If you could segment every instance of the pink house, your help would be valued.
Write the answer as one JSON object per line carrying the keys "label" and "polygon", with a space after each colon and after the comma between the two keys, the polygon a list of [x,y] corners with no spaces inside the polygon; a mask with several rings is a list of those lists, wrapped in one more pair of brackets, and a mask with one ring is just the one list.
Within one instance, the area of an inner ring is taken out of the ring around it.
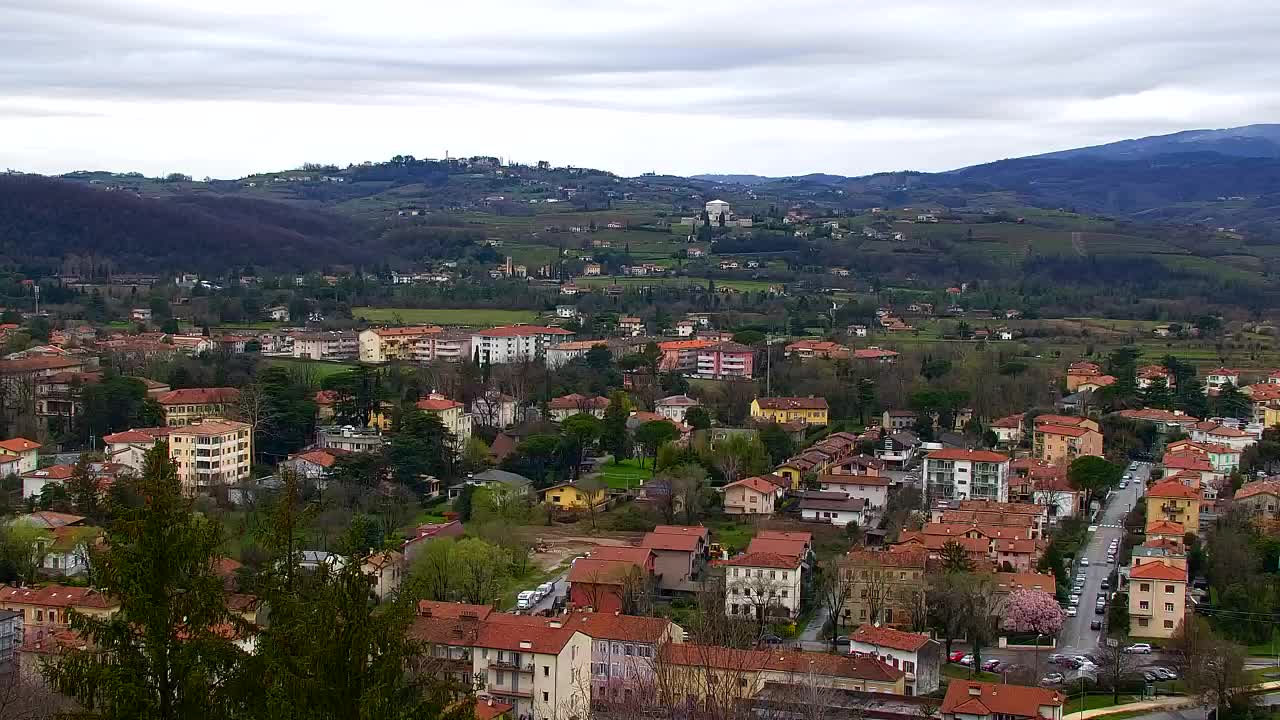
{"label": "pink house", "polygon": [[716,379],[731,378],[751,378],[753,374],[754,352],[750,347],[735,342],[721,342],[699,350],[698,354],[696,372],[697,377]]}

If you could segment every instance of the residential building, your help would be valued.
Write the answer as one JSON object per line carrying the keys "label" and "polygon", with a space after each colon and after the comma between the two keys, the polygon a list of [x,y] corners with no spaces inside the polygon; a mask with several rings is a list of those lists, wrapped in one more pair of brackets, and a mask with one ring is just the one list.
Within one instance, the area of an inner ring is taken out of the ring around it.
{"label": "residential building", "polygon": [[0,453],[18,458],[15,470],[16,474],[22,474],[36,470],[38,466],[39,452],[42,444],[20,437],[16,437],[0,441]]}
{"label": "residential building", "polygon": [[1146,637],[1164,639],[1172,637],[1186,615],[1187,572],[1185,568],[1172,566],[1160,560],[1131,565],[1129,572],[1129,597],[1130,636],[1136,638]]}
{"label": "residential building", "polygon": [[701,406],[700,402],[686,395],[676,395],[659,399],[655,404],[655,411],[661,416],[678,423],[684,423],[687,414],[690,409]]}
{"label": "residential building", "polygon": [[656,671],[658,653],[666,646],[683,643],[684,630],[667,619],[600,612],[575,613],[567,617],[567,624],[590,637],[592,641],[591,662],[591,700],[594,707],[606,710],[611,707],[631,708],[651,705],[656,702],[656,688],[659,684]]}
{"label": "residential building", "polygon": [[325,449],[345,450],[351,452],[375,452],[384,444],[382,433],[378,428],[370,427],[340,426],[332,425],[319,427],[316,431],[316,446]]}
{"label": "residential building", "polygon": [[794,618],[798,613],[801,601],[802,563],[799,558],[771,553],[757,552],[740,555],[719,564],[724,567],[726,592],[725,611],[728,616],[754,619],[767,618]]}
{"label": "residential building", "polygon": [[1175,480],[1166,480],[1157,483],[1148,489],[1145,496],[1147,505],[1147,522],[1162,519],[1181,524],[1190,533],[1199,534],[1201,496],[1199,492]]}
{"label": "residential building", "polygon": [[803,492],[798,505],[803,520],[814,522],[821,522],[843,527],[852,522],[859,526],[867,526],[866,501],[861,498],[851,498],[843,492],[811,491]]}
{"label": "residential building", "polygon": [[931,451],[926,455],[922,472],[928,497],[932,499],[961,500],[977,499],[1004,502],[1008,501],[1008,475],[1010,460],[1006,455],[986,450],[967,450],[946,448]]}
{"label": "residential building", "polygon": [[64,485],[72,476],[74,469],[73,465],[59,464],[41,468],[22,474],[23,498],[29,498],[38,497],[42,492],[45,486],[49,484]]}
{"label": "residential building", "polygon": [[1191,437],[1194,441],[1221,445],[1225,445],[1237,451],[1242,451],[1257,441],[1255,436],[1238,428],[1210,421],[1194,424],[1191,433]]}
{"label": "residential building", "polygon": [[234,413],[240,398],[240,390],[230,387],[213,387],[209,388],[190,388],[174,390],[164,393],[156,399],[164,412],[165,424],[172,427],[187,425],[208,418],[224,418]]}
{"label": "residential building", "polygon": [[881,419],[882,427],[886,430],[892,432],[903,430],[911,430],[915,425],[917,417],[916,412],[909,410],[884,410]]}
{"label": "residential building", "polygon": [[788,344],[784,348],[785,357],[795,357],[803,360],[816,358],[829,359],[850,359],[852,355],[849,348],[838,343],[830,341],[802,340]]}
{"label": "residential building", "polygon": [[562,483],[539,491],[541,502],[546,503],[562,510],[586,510],[592,507],[601,508],[607,503],[607,495],[605,489],[598,489],[593,491],[585,490],[572,483]]}
{"label": "residential building", "polygon": [[176,463],[179,478],[185,491],[192,494],[211,490],[216,487],[233,485],[250,479],[253,453],[253,437],[252,426],[244,422],[216,419],[208,419],[172,429],[168,434],[169,457]]}
{"label": "residential building", "polygon": [[1190,432],[1194,424],[1200,422],[1198,418],[1184,414],[1180,411],[1171,411],[1155,408],[1144,408],[1132,410],[1123,410],[1118,413],[1123,418],[1145,421],[1154,424],[1160,433],[1165,434],[1182,431]]}
{"label": "residential building", "polygon": [[468,605],[421,600],[408,636],[425,644],[428,666],[448,679],[468,684],[477,691],[513,706],[516,716],[536,718],[575,716],[585,717],[590,711],[590,684],[591,638],[571,623],[572,617],[546,618],[498,613],[486,605]]}
{"label": "residential building", "polygon": [[891,478],[887,476],[872,475],[820,474],[817,479],[821,491],[843,493],[847,498],[865,500],[867,511],[881,511],[887,504]]}
{"label": "residential building", "polygon": [[[853,359],[882,364],[894,364],[899,356],[899,352],[888,350],[873,346],[872,347],[855,349],[852,354]],[[889,330],[896,330],[900,328],[890,327]]]}
{"label": "residential building", "polygon": [[1206,392],[1215,392],[1221,390],[1224,386],[1230,384],[1239,388],[1241,371],[1236,369],[1221,367],[1207,372],[1205,376],[1205,386]]}
{"label": "residential building", "polygon": [[622,554],[610,553],[610,557],[620,559],[607,559],[595,557],[581,558],[574,561],[567,577],[569,584],[569,602],[576,608],[586,608],[597,612],[631,614],[639,611],[639,605],[647,600],[650,592],[655,559],[652,551],[646,548],[617,548]]}
{"label": "residential building", "polygon": [[997,419],[991,423],[990,428],[997,436],[998,444],[1005,447],[1016,447],[1022,442],[1024,431],[1024,416],[1019,414]]}
{"label": "residential building", "polygon": [[484,426],[502,429],[510,427],[516,423],[516,402],[514,398],[496,390],[488,390],[480,397],[472,401],[471,412],[474,422]]}
{"label": "residential building", "polygon": [[1234,494],[1234,505],[1245,508],[1254,518],[1270,521],[1280,520],[1280,477],[1251,482],[1244,485]]}
{"label": "residential building", "polygon": [[0,609],[18,612],[22,619],[24,638],[31,640],[39,640],[70,627],[70,610],[98,618],[107,618],[119,609],[119,602],[94,589],[56,584],[49,584],[38,587],[22,587],[0,586]]}
{"label": "residential building", "polygon": [[425,398],[418,400],[415,404],[415,408],[429,415],[437,417],[452,437],[456,449],[461,450],[467,446],[472,434],[472,415],[466,412],[462,403],[449,399],[437,393],[431,393]]}
{"label": "residential building", "polygon": [[745,552],[749,554],[763,552],[798,558],[806,568],[811,567],[814,561],[813,538],[810,532],[760,530],[750,541]]}
{"label": "residential building", "polygon": [[545,355],[545,363],[548,369],[554,370],[564,366],[573,360],[586,355],[588,351],[597,346],[608,347],[608,343],[601,340],[587,340],[583,341],[571,341],[558,343],[548,348]]}
{"label": "residential building", "polygon": [[658,347],[661,353],[659,364],[659,370],[689,375],[696,373],[698,365],[700,351],[715,345],[717,341],[706,339],[685,339],[659,342]]}
{"label": "residential building", "polygon": [[855,549],[850,551],[840,563],[841,571],[845,576],[849,594],[840,620],[845,626],[878,624],[891,627],[909,627],[917,614],[924,612],[924,596],[927,585],[925,577],[928,552],[914,550],[872,551]]}
{"label": "residential building", "polygon": [[1092,382],[1103,374],[1100,366],[1094,363],[1082,361],[1073,363],[1068,367],[1066,374],[1066,389],[1069,394],[1078,391],[1081,385]]}
{"label": "residential building", "polygon": [[1166,455],[1173,454],[1196,454],[1204,456],[1208,461],[1214,473],[1224,477],[1239,467],[1242,451],[1228,445],[1206,442],[1197,442],[1187,439],[1181,439],[1166,445]]}
{"label": "residential building", "polygon": [[748,379],[754,376],[754,351],[748,346],[730,341],[722,341],[696,350],[696,364],[692,376],[703,379]]}
{"label": "residential building", "polygon": [[942,644],[925,634],[908,632],[886,627],[863,624],[850,636],[850,653],[871,656],[905,673],[905,694],[912,696],[931,694],[940,687],[941,669],[944,662]]}
{"label": "residential building", "polygon": [[949,684],[939,711],[942,720],[1063,720],[1066,697],[1060,692],[1043,688],[966,680],[956,680]]}
{"label": "residential building", "polygon": [[906,430],[885,434],[879,445],[874,450],[875,457],[894,469],[906,469],[912,465],[922,446],[920,439],[913,431]]}
{"label": "residential building", "polygon": [[370,579],[370,592],[380,601],[387,599],[400,587],[405,571],[405,556],[399,552],[392,550],[387,550],[371,555],[362,562],[361,571]]}
{"label": "residential building", "polygon": [[618,331],[624,335],[636,336],[643,335],[645,331],[645,325],[641,318],[633,316],[624,316],[619,318],[618,323]]}
{"label": "residential building", "polygon": [[543,359],[548,349],[556,343],[571,338],[574,334],[566,329],[527,325],[497,327],[475,333],[471,337],[471,346],[477,360],[490,365],[537,361]]}
{"label": "residential building", "polygon": [[0,610],[0,677],[13,670],[18,650],[23,643],[23,617],[17,610]]}
{"label": "residential building", "polygon": [[602,420],[610,402],[608,398],[601,396],[588,396],[575,393],[555,398],[548,402],[549,419],[555,422],[561,422],[573,415],[580,414],[588,414]]}
{"label": "residential building", "polygon": [[679,643],[664,646],[659,654],[664,682],[660,683],[658,703],[660,708],[679,708],[691,717],[713,717],[723,713],[724,709],[779,690],[788,698],[793,698],[790,688],[800,686],[805,693],[843,690],[888,695],[904,695],[905,673],[871,657],[785,650],[739,650],[720,646]]}
{"label": "residential building", "polygon": [[639,547],[651,550],[654,555],[654,572],[658,579],[657,588],[664,593],[683,592],[697,592],[701,587],[698,581],[702,575],[707,559],[709,543],[709,531],[703,526],[658,526],[642,538]]}
{"label": "residential building", "polygon": [[772,516],[777,496],[777,486],[759,477],[748,477],[725,485],[721,489],[724,496],[723,505],[726,514],[735,515],[746,514]]}
{"label": "residential building", "polygon": [[353,331],[325,331],[321,332],[293,332],[288,334],[291,356],[297,358],[334,361],[358,359],[360,351],[360,335]]}
{"label": "residential building", "polygon": [[443,328],[436,326],[372,328],[361,331],[359,335],[359,358],[361,362],[372,363],[384,363],[395,360],[427,362],[429,353],[427,339],[444,333]]}
{"label": "residential building", "polygon": [[751,417],[757,421],[772,422],[783,424],[794,422],[800,422],[810,425],[827,425],[829,408],[826,398],[812,397],[763,397],[754,399],[751,404]]}
{"label": "residential building", "polygon": [[1043,415],[1036,418],[1033,437],[1033,457],[1049,464],[1067,466],[1079,456],[1103,456],[1103,439],[1097,422],[1091,419],[1052,415],[1048,416]]}
{"label": "residential building", "polygon": [[319,484],[322,489],[334,466],[340,457],[351,454],[347,451],[330,448],[319,448],[293,454],[280,464],[281,468],[294,472],[298,478]]}

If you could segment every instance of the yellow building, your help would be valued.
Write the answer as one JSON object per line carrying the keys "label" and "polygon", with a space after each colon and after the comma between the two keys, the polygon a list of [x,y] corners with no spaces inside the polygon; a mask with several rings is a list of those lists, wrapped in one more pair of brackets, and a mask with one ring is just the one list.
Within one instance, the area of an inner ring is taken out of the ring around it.
{"label": "yellow building", "polygon": [[1276,407],[1268,407],[1264,408],[1264,427],[1272,427],[1280,425],[1280,406]]}
{"label": "yellow building", "polygon": [[815,397],[774,397],[772,398],[756,398],[751,405],[751,417],[759,421],[780,423],[802,422],[812,425],[827,425],[829,407],[825,398]]}
{"label": "yellow building", "polygon": [[460,450],[466,445],[472,434],[472,416],[466,412],[463,404],[438,394],[432,393],[427,397],[415,403],[415,407],[429,415],[433,415],[439,418],[444,426],[454,438],[456,448]]}
{"label": "yellow building", "polygon": [[218,419],[210,419],[173,429],[168,435],[170,458],[175,462],[184,490],[191,494],[207,491],[215,487],[224,487],[248,480],[251,475],[253,432],[248,423]]}
{"label": "yellow building", "polygon": [[430,340],[443,333],[443,328],[435,326],[373,328],[362,331],[359,336],[359,358],[361,362],[372,363],[383,363],[395,360],[414,361],[427,361],[432,359]]}
{"label": "yellow building", "polygon": [[1049,464],[1066,466],[1080,456],[1103,456],[1103,440],[1099,425],[1095,420],[1072,416],[1050,415],[1040,415],[1035,418],[1033,437],[1033,457]]}
{"label": "yellow building", "polygon": [[1187,533],[1198,534],[1200,522],[1200,495],[1193,489],[1174,480],[1168,480],[1157,483],[1147,490],[1146,497],[1148,523],[1163,520],[1181,524]]}
{"label": "yellow building", "polygon": [[0,609],[11,610],[21,614],[24,634],[29,638],[39,640],[69,628],[70,622],[69,614],[71,610],[97,618],[105,618],[114,614],[120,607],[119,601],[94,589],[53,584],[37,587],[14,587],[0,586]]}
{"label": "yellow building", "polygon": [[1187,612],[1185,602],[1187,578],[1185,569],[1154,561],[1132,566],[1130,570],[1129,594],[1130,636],[1134,637],[1171,638]]}
{"label": "yellow building", "polygon": [[541,501],[565,510],[584,510],[590,507],[599,507],[603,505],[608,497],[604,488],[590,492],[571,483],[564,483],[540,491],[540,497]]}

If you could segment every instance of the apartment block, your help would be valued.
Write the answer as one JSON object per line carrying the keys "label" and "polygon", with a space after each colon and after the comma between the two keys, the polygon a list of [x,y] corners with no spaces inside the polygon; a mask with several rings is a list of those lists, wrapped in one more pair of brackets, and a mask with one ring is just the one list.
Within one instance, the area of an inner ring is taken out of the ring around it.
{"label": "apartment block", "polygon": [[988,500],[1000,502],[1008,502],[1008,475],[1010,463],[1008,456],[991,451],[955,449],[941,449],[932,451],[925,457],[923,471],[927,494],[931,500]]}

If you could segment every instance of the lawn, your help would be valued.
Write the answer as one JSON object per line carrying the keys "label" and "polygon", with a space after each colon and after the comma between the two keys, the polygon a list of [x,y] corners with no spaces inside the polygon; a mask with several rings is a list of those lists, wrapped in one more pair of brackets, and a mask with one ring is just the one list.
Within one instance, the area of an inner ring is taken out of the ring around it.
{"label": "lawn", "polygon": [[642,467],[643,461],[638,459],[628,459],[618,463],[611,463],[601,466],[601,471],[604,481],[609,488],[625,490],[638,486],[653,476],[653,472],[650,468]]}
{"label": "lawn", "polygon": [[479,326],[487,327],[520,323],[530,323],[536,321],[538,317],[537,312],[526,310],[512,310],[477,308],[384,308],[358,307],[353,309],[353,317],[362,318],[373,323],[424,323],[446,325]]}
{"label": "lawn", "polygon": [[348,363],[324,361],[319,361],[297,358],[266,358],[267,362],[272,365],[282,366],[288,369],[304,369],[314,374],[317,381],[334,374],[341,373],[356,367],[357,363]]}
{"label": "lawn", "polygon": [[732,553],[745,549],[755,534],[755,528],[750,524],[725,517],[708,518],[703,522],[711,531],[712,541],[719,543]]}
{"label": "lawn", "polygon": [[1114,702],[1112,693],[1106,692],[1104,693],[1093,693],[1085,695],[1083,709],[1079,695],[1069,696],[1063,707],[1064,717],[1070,712],[1074,713],[1125,704],[1138,701],[1136,697],[1122,693],[1119,702]]}
{"label": "lawn", "polygon": [[1001,677],[999,674],[980,671],[972,672],[968,667],[955,663],[948,662],[943,665],[942,672],[945,677],[953,679],[971,679],[986,682],[1001,682]]}

